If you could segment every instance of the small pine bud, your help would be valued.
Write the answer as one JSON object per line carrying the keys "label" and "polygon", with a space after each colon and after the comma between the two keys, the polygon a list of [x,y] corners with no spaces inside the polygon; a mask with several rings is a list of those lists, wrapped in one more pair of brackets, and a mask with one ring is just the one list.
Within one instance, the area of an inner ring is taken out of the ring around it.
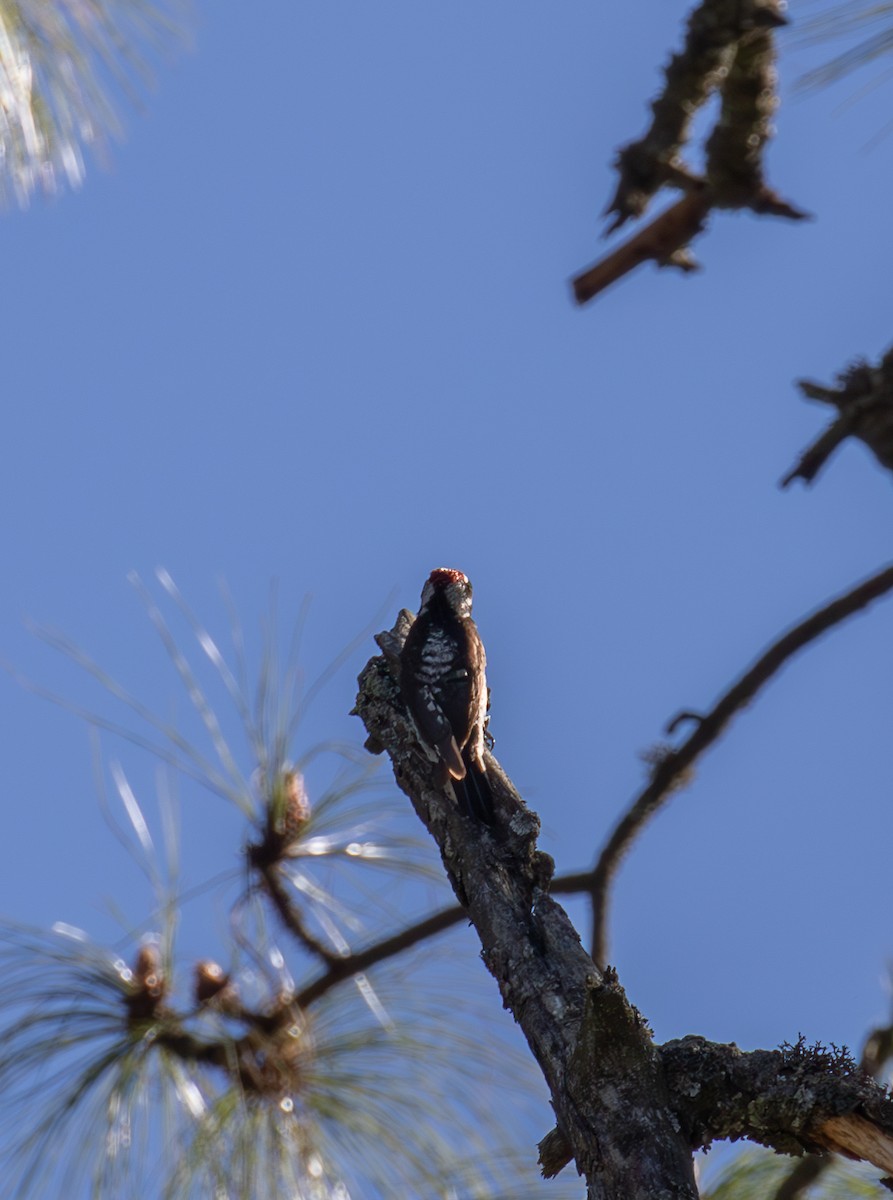
{"label": "small pine bud", "polygon": [[261,779],[262,794],[265,798],[266,819],[263,840],[248,846],[248,860],[251,865],[262,870],[282,860],[304,832],[311,815],[311,809],[302,774],[293,770],[281,770],[270,785]]}
{"label": "small pine bud", "polygon": [[201,960],[196,965],[194,971],[194,999],[197,1006],[207,1006],[230,1015],[238,1015],[241,1010],[241,1004],[236,984],[220,965],[211,960]]}
{"label": "small pine bud", "polygon": [[196,1003],[200,1005],[208,1002],[218,995],[228,984],[229,978],[220,965],[211,960],[201,960],[196,964],[194,972],[194,994]]}
{"label": "small pine bud", "polygon": [[302,775],[294,770],[284,773],[282,783],[285,793],[285,804],[282,825],[283,844],[289,845],[296,841],[304,829],[311,815],[311,808]]}
{"label": "small pine bud", "polygon": [[167,980],[161,968],[161,956],[157,946],[153,943],[144,943],[138,951],[132,973],[133,989],[127,1000],[127,1004],[131,1017],[135,1019],[146,1019],[154,1016],[167,991]]}
{"label": "small pine bud", "polygon": [[133,972],[135,981],[146,993],[154,998],[159,998],[165,993],[165,981],[161,966],[161,958],[160,953],[156,945],[152,943],[146,943],[139,948]]}

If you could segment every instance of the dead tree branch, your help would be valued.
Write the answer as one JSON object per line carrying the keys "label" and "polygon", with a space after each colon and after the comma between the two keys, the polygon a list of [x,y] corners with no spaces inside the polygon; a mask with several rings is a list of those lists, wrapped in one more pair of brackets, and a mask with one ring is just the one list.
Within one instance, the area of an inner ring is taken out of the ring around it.
{"label": "dead tree branch", "polygon": [[858,1066],[845,1050],[829,1051],[821,1046],[807,1046],[802,1040],[774,1051],[741,1052],[736,1045],[719,1045],[698,1037],[687,1037],[661,1046],[661,1059],[676,1111],[693,1145],[709,1146],[713,1140],[747,1138],[785,1154],[822,1153],[830,1150],[871,1163],[888,1172],[893,1171],[893,1103],[886,1091]]}
{"label": "dead tree branch", "polygon": [[[586,1179],[588,1200],[651,1200],[655,1196],[695,1199],[696,1195],[690,1150],[718,1137],[750,1137],[791,1153],[841,1146],[883,1166],[893,1145],[893,1106],[879,1087],[801,1047],[743,1055],[734,1047],[717,1047],[696,1038],[657,1048],[643,1017],[628,1003],[614,971],[600,972],[580,944],[579,935],[550,893],[553,861],[535,847],[539,825],[491,754],[486,757],[497,814],[492,829],[461,815],[449,785],[442,787],[405,711],[390,667],[406,629],[405,623],[380,639],[389,656],[372,658],[360,676],[356,711],[366,726],[371,746],[389,752],[397,782],[438,845],[449,880],[481,942],[483,961],[498,984],[503,1001],[518,1022],[545,1077],[560,1131],[543,1140],[542,1162],[551,1174],[560,1167],[564,1146]],[[841,605],[855,609],[869,602],[868,587],[882,595],[878,577],[849,594],[815,615],[772,648],[784,658],[794,651],[788,643],[817,636],[816,622],[834,623]],[[884,573],[885,588],[893,587],[893,566]],[[746,692],[750,673],[736,687]],[[731,710],[747,701],[742,694]]]}
{"label": "dead tree branch", "polygon": [[[798,1162],[781,1184],[775,1193],[773,1200],[798,1200],[806,1191],[828,1168],[832,1161],[828,1156],[809,1155]],[[893,1057],[893,1024],[875,1028],[870,1032],[865,1041],[858,1065],[862,1071],[879,1081],[889,1060]]]}
{"label": "dead tree branch", "polygon": [[[672,57],[665,71],[665,86],[652,105],[652,124],[644,136],[622,148],[617,157],[618,187],[606,213],[614,218],[606,232],[612,233],[631,218],[642,216],[656,194],[664,187],[680,188],[688,194],[639,233],[571,281],[577,303],[584,304],[647,259],[690,272],[697,267],[688,245],[703,230],[711,209],[748,209],[756,213],[802,219],[807,214],[783,199],[767,185],[763,172],[763,157],[777,103],[773,29],[786,23],[779,0],[702,0],[689,17],[684,49]],[[693,115],[717,89],[721,95],[720,115],[706,145],[706,172],[700,179],[681,158]]]}
{"label": "dead tree branch", "polygon": [[883,467],[893,471],[893,348],[890,348],[875,368],[863,361],[855,364],[839,375],[836,387],[830,388],[804,380],[798,385],[806,398],[833,405],[838,411],[838,416],[818,440],[803,453],[795,466],[780,483],[784,488],[800,477],[807,483],[812,482],[838,445],[852,435],[865,443]]}
{"label": "dead tree branch", "polygon": [[638,266],[650,260],[661,266],[673,266],[685,272],[697,270],[699,266],[686,247],[705,226],[711,207],[711,200],[704,187],[700,186],[678,201],[629,239],[571,280],[577,305],[583,305]]}
{"label": "dead tree branch", "polygon": [[[483,961],[497,982],[504,1002],[520,1025],[549,1086],[556,1116],[588,1185],[589,1200],[605,1200],[622,1195],[639,1200],[662,1194],[692,1200],[696,1197],[690,1153],[659,1093],[652,1042],[644,1022],[621,1005],[602,1007],[591,998],[605,987],[613,1001],[620,985],[601,980],[564,911],[549,894],[553,861],[535,848],[539,824],[491,755],[486,760],[495,800],[497,825],[490,831],[460,814],[450,790],[436,785],[432,766],[403,707],[386,658],[373,658],[361,674],[357,709],[374,744],[390,753],[396,779],[439,846],[448,878],[480,937]],[[625,1045],[627,1055],[606,1056],[599,1069],[604,1088],[586,1086],[592,1069],[588,1054],[575,1060],[585,1015],[594,1045]],[[636,1127],[643,1135],[638,1141],[630,1140],[629,1129]],[[641,1069],[630,1075],[629,1064],[635,1059]]]}
{"label": "dead tree branch", "polygon": [[[871,1163],[888,1172],[893,1164],[893,1099],[855,1063],[844,1048],[831,1051],[820,1045],[808,1046],[801,1040],[778,1050],[743,1052],[733,1044],[716,1044],[694,1035],[667,1043],[657,1048],[667,1099],[692,1148],[709,1148],[713,1141],[747,1139],[789,1156],[809,1155],[800,1161],[788,1180],[802,1172],[813,1180],[830,1161],[829,1151]],[[550,1177],[570,1162],[568,1147],[557,1130],[544,1139]],[[798,1193],[781,1189],[773,1200],[792,1200]]]}
{"label": "dead tree branch", "polygon": [[678,170],[686,170],[681,158],[694,115],[727,78],[742,39],[786,23],[781,4],[774,0],[702,0],[688,17],[683,49],[671,57],[664,73],[664,87],[652,103],[652,123],[644,136],[628,144],[619,151],[616,164],[619,175],[618,188],[607,210],[615,219],[607,232],[612,232],[631,218],[642,216],[654,196],[663,186],[679,186]]}
{"label": "dead tree branch", "polygon": [[893,566],[889,566],[832,601],[791,629],[766,650],[748,671],[735,682],[706,715],[697,718],[694,730],[678,749],[667,752],[655,765],[650,781],[615,827],[599,855],[593,874],[592,896],[593,918],[593,960],[603,965],[608,955],[608,908],[609,890],[623,857],[648,820],[658,811],[696,761],[722,734],[733,717],[750,703],[761,689],[779,672],[789,659],[818,637],[893,589]]}

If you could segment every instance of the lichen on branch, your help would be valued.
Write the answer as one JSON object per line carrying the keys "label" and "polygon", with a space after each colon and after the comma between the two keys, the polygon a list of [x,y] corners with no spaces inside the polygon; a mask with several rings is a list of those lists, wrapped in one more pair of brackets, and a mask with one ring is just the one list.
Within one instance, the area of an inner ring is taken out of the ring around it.
{"label": "lichen on branch", "polygon": [[[808,215],[776,193],[764,180],[763,153],[772,132],[771,118],[777,107],[774,30],[786,22],[779,0],[701,0],[688,19],[684,47],[672,56],[664,72],[664,86],[652,104],[652,122],[645,134],[617,152],[618,186],[605,214],[612,218],[607,230],[609,235],[631,219],[643,216],[655,196],[664,188],[683,190],[684,197],[605,257],[575,277],[572,284],[577,304],[584,304],[645,260],[691,272],[698,267],[689,248],[713,209],[741,209],[798,220]],[[705,174],[699,175],[682,159],[693,117],[715,91],[720,95],[719,113],[705,146]]]}

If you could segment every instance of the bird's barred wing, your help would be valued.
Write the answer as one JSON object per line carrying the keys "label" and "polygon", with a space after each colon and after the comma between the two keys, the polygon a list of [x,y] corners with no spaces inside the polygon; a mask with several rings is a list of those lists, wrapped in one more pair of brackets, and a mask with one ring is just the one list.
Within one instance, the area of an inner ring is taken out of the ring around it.
{"label": "bird's barred wing", "polygon": [[437,696],[431,688],[421,687],[416,692],[409,707],[412,716],[423,740],[430,746],[436,749],[450,776],[456,780],[464,777],[466,769],[450,723],[440,704]]}

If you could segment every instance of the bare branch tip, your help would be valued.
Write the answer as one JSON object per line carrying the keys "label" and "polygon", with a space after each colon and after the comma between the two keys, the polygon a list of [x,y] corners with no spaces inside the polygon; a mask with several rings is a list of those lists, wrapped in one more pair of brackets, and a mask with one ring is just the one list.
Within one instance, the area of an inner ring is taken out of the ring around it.
{"label": "bare branch tip", "polygon": [[674,734],[682,724],[691,722],[699,725],[703,724],[705,718],[702,714],[689,710],[683,710],[674,716],[665,726],[665,732],[668,734]]}

